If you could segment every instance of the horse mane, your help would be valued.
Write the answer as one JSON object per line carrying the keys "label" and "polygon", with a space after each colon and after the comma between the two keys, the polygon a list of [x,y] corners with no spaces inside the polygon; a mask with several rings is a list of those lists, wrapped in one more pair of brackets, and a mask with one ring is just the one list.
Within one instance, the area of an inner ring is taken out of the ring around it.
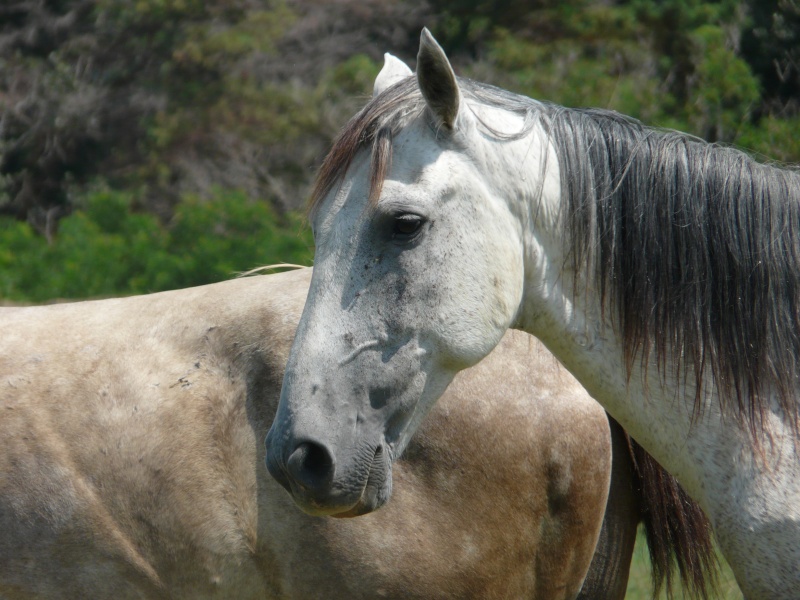
{"label": "horse mane", "polygon": [[[602,312],[610,312],[621,335],[629,375],[638,357],[645,366],[654,352],[661,376],[671,375],[694,389],[694,416],[699,417],[708,382],[718,391],[722,410],[757,435],[769,410],[772,391],[787,420],[797,431],[800,335],[800,172],[758,162],[738,149],[708,143],[683,133],[654,129],[610,110],[572,109],[540,102],[485,84],[458,79],[466,105],[474,102],[515,112],[525,119],[520,131],[511,135],[495,131],[480,119],[478,124],[499,139],[522,138],[538,123],[546,130],[559,162],[565,205],[563,219],[576,283],[584,273],[589,286],[593,281],[600,291]],[[425,104],[414,77],[408,77],[372,100],[342,129],[320,169],[308,208],[312,216],[324,198],[343,178],[358,152],[371,146],[370,203],[376,203],[390,166],[392,136],[425,111]]]}
{"label": "horse mane", "polygon": [[638,356],[645,365],[653,351],[663,377],[667,377],[667,365],[674,365],[672,375],[695,387],[695,417],[699,414],[709,371],[712,385],[718,389],[722,412],[731,413],[755,435],[760,430],[770,409],[770,392],[774,392],[787,422],[797,431],[800,330],[800,172],[757,162],[741,150],[708,143],[679,132],[656,130],[610,111],[559,109],[548,120],[550,139],[556,148],[567,205],[565,224],[570,241],[574,273],[588,269],[589,278],[599,285],[603,310],[609,306],[616,319],[626,352],[629,374]]}

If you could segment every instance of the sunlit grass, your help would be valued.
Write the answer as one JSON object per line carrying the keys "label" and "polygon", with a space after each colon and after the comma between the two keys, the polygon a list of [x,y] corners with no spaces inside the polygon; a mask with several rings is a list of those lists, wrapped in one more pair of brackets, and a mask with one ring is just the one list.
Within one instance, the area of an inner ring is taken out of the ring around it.
{"label": "sunlit grass", "polygon": [[[626,600],[648,600],[652,598],[651,592],[650,565],[646,542],[643,532],[640,527],[640,531],[636,545],[626,595]],[[743,600],[743,596],[739,590],[732,573],[724,558],[720,555],[721,564],[718,593],[713,596],[713,600]],[[673,600],[684,600],[688,598],[677,588]],[[667,595],[663,589],[657,597],[658,600],[667,600]]]}

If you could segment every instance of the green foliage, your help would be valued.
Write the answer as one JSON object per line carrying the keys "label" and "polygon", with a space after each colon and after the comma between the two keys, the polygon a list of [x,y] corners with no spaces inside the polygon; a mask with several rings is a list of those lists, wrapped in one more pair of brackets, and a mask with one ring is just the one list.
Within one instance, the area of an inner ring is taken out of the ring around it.
{"label": "green foliage", "polygon": [[[253,196],[271,197],[268,179],[258,172],[259,153],[253,144],[286,142],[286,127],[273,132],[267,119],[248,123],[247,111],[240,112],[245,122],[218,118],[225,108],[280,112],[289,123],[297,113],[291,103],[269,101],[288,97],[283,85],[258,76],[258,68],[276,54],[276,44],[296,17],[283,0],[139,0],[130,3],[113,0],[75,0],[57,3],[41,3],[40,9],[0,7],[0,35],[5,41],[0,47],[0,121],[0,212],[28,220],[43,234],[52,220],[46,215],[70,213],[72,198],[99,176],[119,188],[143,190],[142,204],[166,217],[186,190],[208,195],[214,186],[251,190]],[[202,168],[209,172],[207,179],[195,176]],[[5,10],[15,17],[4,22]],[[231,163],[242,164],[242,169],[231,169]]]}
{"label": "green foliage", "polygon": [[644,74],[652,70],[650,58],[642,53],[636,37],[624,28],[630,26],[622,15],[596,15],[595,26],[610,20],[618,24],[614,30],[620,33],[612,38],[603,38],[599,44],[592,33],[582,30],[579,37],[569,37],[545,43],[526,40],[505,30],[498,30],[495,37],[489,45],[489,59],[492,66],[486,71],[499,71],[503,74],[498,82],[531,97],[549,100],[569,106],[586,106],[607,107],[648,120],[654,120],[660,100],[657,80]]}
{"label": "green foliage", "polygon": [[748,3],[750,18],[749,26],[742,31],[741,55],[751,65],[761,84],[763,91],[764,108],[770,112],[795,113],[800,109],[800,0],[760,0]]}
{"label": "green foliage", "polygon": [[87,194],[80,210],[62,220],[57,235],[49,245],[26,223],[6,218],[0,219],[0,297],[7,300],[37,302],[55,298],[82,298],[123,294],[145,293],[224,280],[239,272],[262,265],[283,262],[309,264],[313,254],[309,231],[301,225],[303,217],[290,213],[279,220],[268,203],[251,200],[241,193],[221,192],[208,201],[189,196],[181,203],[170,226],[163,227],[154,216],[131,211],[132,198],[129,194],[105,190]]}
{"label": "green foliage", "polygon": [[[767,158],[800,163],[800,50],[800,6],[796,0],[625,0],[614,2],[535,0],[393,0],[389,2],[252,0],[61,0],[0,7],[0,185],[0,213],[25,221],[0,220],[0,296],[22,300],[134,293],[205,283],[263,263],[310,261],[308,234],[295,234],[300,222],[295,212],[307,194],[313,171],[336,131],[368,98],[385,49],[411,59],[422,23],[430,26],[461,74],[566,106],[596,106],[614,109],[650,124],[687,131],[713,141],[735,143]],[[86,192],[98,180],[108,183],[109,190]]]}
{"label": "green foliage", "polygon": [[381,66],[364,54],[355,54],[332,69],[327,73],[321,84],[323,89],[328,90],[335,89],[340,94],[358,94],[365,96],[372,90],[374,81],[380,70]]}
{"label": "green foliage", "polygon": [[[595,106],[611,108],[636,117],[649,124],[687,131],[711,141],[735,142],[745,136],[753,147],[764,146],[758,140],[759,120],[772,100],[763,99],[759,73],[754,72],[753,61],[741,55],[740,37],[751,21],[748,7],[732,0],[705,1],[701,0],[636,0],[610,4],[576,1],[533,8],[522,26],[496,27],[482,41],[484,59],[469,66],[472,75],[532,96],[570,106]],[[800,160],[795,153],[789,160]]]}
{"label": "green foliage", "polygon": [[748,120],[749,114],[760,98],[759,84],[746,62],[737,56],[726,43],[724,30],[718,25],[703,25],[690,32],[689,42],[693,58],[694,70],[691,84],[687,86],[689,96],[682,110],[691,129],[708,139],[732,141],[743,124]]}
{"label": "green foliage", "polygon": [[253,201],[241,193],[228,193],[209,202],[195,197],[186,198],[177,209],[170,233],[168,251],[171,256],[180,255],[181,262],[171,281],[171,285],[185,287],[228,278],[234,273],[266,264],[284,262],[311,264],[313,253],[310,231],[304,224],[304,217],[296,213],[285,214],[283,223],[279,221],[268,203]]}
{"label": "green foliage", "polygon": [[800,115],[791,117],[783,117],[768,115],[760,120],[757,124],[750,122],[739,131],[739,135],[735,141],[737,145],[749,150],[766,160],[770,159],[789,164],[795,164],[800,162]]}

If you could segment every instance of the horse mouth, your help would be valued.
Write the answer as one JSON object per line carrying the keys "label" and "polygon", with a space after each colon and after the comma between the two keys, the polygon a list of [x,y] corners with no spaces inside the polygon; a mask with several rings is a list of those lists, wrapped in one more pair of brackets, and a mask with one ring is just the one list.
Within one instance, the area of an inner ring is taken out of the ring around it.
{"label": "horse mouth", "polygon": [[382,444],[376,448],[369,470],[368,476],[361,494],[355,505],[344,511],[329,515],[336,518],[350,518],[360,516],[374,511],[383,506],[389,498],[392,490],[391,461],[384,456],[385,452]]}

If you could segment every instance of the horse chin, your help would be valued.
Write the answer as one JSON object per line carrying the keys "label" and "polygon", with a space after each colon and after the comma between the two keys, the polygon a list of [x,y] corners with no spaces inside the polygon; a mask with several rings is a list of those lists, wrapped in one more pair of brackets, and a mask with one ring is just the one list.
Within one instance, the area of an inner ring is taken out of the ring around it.
{"label": "horse chin", "polygon": [[344,519],[356,517],[368,514],[380,508],[385,502],[385,501],[375,504],[360,501],[359,503],[349,510],[343,512],[330,515],[331,517]]}

